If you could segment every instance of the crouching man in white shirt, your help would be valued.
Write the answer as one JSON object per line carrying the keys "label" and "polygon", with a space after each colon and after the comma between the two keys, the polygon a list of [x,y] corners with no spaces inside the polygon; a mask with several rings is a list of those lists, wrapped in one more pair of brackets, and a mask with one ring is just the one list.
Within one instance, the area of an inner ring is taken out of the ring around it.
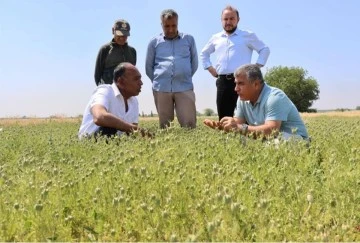
{"label": "crouching man in white shirt", "polygon": [[83,115],[83,119],[78,134],[79,138],[104,135],[110,137],[116,135],[120,135],[125,132],[128,133],[139,130],[144,135],[150,135],[145,130],[138,127],[139,112],[138,101],[136,97],[141,91],[143,83],[141,80],[141,74],[135,66],[129,63],[124,62],[119,64],[114,71],[114,79],[112,84],[104,84],[97,87],[93,93]]}

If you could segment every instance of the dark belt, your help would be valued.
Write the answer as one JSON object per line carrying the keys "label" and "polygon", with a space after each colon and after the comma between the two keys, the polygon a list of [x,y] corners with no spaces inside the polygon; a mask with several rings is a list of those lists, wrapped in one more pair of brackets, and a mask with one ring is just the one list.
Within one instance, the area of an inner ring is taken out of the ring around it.
{"label": "dark belt", "polygon": [[218,75],[218,78],[223,79],[229,80],[234,79],[234,77],[233,73],[229,73],[231,74],[222,74]]}

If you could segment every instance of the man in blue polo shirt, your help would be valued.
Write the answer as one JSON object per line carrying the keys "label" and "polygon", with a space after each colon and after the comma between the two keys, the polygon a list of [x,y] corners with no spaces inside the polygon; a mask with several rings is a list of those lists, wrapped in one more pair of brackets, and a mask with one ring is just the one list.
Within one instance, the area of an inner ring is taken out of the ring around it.
{"label": "man in blue polo shirt", "polygon": [[235,117],[224,117],[218,122],[206,120],[205,125],[214,128],[218,128],[227,131],[237,131],[244,135],[251,133],[256,136],[261,135],[276,135],[280,132],[281,137],[285,139],[292,137],[302,138],[308,140],[308,135],[307,130],[296,107],[283,91],[277,88],[267,85],[264,81],[260,68],[255,64],[248,64],[240,67],[234,72],[235,80],[235,90],[239,96],[235,113]]}

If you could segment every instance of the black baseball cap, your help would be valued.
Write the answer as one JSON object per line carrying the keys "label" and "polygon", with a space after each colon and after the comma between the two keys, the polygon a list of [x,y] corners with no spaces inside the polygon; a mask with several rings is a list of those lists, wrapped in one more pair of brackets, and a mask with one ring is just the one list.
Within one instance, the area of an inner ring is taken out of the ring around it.
{"label": "black baseball cap", "polygon": [[130,36],[130,26],[128,22],[125,20],[121,19],[116,21],[113,28],[114,28],[114,34],[118,36]]}

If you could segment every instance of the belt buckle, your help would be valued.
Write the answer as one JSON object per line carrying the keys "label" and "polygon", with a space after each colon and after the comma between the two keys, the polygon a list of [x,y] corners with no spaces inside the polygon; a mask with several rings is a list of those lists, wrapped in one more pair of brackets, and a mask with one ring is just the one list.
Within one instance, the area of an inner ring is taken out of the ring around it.
{"label": "belt buckle", "polygon": [[233,74],[226,74],[225,77],[227,80],[231,80],[233,78]]}

